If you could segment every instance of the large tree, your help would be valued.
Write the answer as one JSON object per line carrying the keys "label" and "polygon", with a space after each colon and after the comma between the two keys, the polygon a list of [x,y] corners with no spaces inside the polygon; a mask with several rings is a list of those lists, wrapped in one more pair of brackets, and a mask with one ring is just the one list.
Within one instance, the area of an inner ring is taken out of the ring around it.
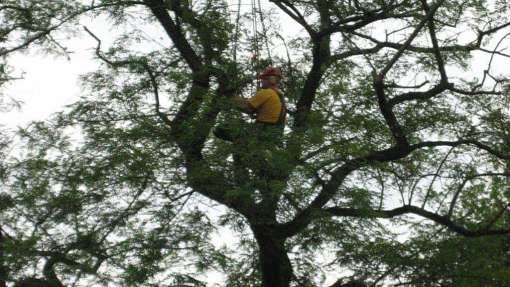
{"label": "large tree", "polygon": [[[81,34],[95,40],[94,54],[102,68],[82,77],[83,95],[78,101],[46,122],[35,122],[19,132],[17,151],[3,155],[0,212],[0,285],[13,281],[19,286],[107,285],[132,286],[202,286],[212,274],[221,274],[226,286],[320,286],[326,273],[339,278],[332,286],[501,286],[510,279],[508,264],[508,181],[510,98],[505,75],[496,74],[492,66],[510,58],[504,51],[510,21],[507,1],[443,0],[318,1],[298,0],[272,0],[264,4],[265,12],[246,9],[260,7],[256,1],[188,0],[141,0],[63,1],[3,0],[0,5],[0,55],[6,61],[10,55],[33,47],[56,54],[67,54],[65,36]],[[253,72],[269,63],[282,67],[289,112],[282,146],[272,149],[242,146],[214,138],[212,131],[216,125],[236,126],[239,121],[248,121],[230,105],[231,97],[253,93]],[[106,21],[112,27],[106,35],[95,32],[93,22],[85,30],[78,21],[92,18]],[[218,231],[229,244],[218,244]],[[301,33],[285,33],[290,26]]]}

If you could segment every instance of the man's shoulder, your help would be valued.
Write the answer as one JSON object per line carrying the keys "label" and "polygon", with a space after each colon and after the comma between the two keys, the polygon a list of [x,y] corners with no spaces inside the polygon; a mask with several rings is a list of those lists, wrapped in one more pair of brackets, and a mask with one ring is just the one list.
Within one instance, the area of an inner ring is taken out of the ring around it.
{"label": "man's shoulder", "polygon": [[268,96],[278,96],[278,94],[274,89],[268,88],[261,88],[263,89],[259,89],[257,93],[261,95]]}

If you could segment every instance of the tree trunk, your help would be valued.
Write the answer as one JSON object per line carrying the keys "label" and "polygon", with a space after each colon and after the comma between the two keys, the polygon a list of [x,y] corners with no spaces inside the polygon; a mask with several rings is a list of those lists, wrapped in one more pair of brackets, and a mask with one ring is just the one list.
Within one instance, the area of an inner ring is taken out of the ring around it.
{"label": "tree trunk", "polygon": [[259,248],[260,269],[262,276],[263,287],[289,287],[293,275],[292,266],[285,248],[284,243],[285,239],[278,238],[269,232],[254,231]]}
{"label": "tree trunk", "polygon": [[1,229],[0,232],[0,287],[6,287],[7,275],[4,259],[5,254],[4,253],[4,239]]}
{"label": "tree trunk", "polygon": [[[505,257],[505,266],[510,267],[510,235],[505,235],[504,244],[504,250],[503,250]],[[507,176],[506,181],[506,188],[504,192],[505,196],[505,200],[509,201],[510,199],[510,177]],[[507,213],[505,216],[505,220],[504,221],[506,226],[503,228],[510,228],[510,214]],[[510,173],[510,161],[507,161],[506,164],[505,173]]]}

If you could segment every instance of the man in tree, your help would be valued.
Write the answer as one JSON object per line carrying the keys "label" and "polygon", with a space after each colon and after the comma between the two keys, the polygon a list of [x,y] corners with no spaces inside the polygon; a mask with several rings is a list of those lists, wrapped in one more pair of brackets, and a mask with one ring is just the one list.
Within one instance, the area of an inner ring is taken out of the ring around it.
{"label": "man in tree", "polygon": [[281,144],[283,130],[285,122],[286,112],[285,102],[283,93],[279,88],[279,84],[281,80],[281,70],[276,67],[269,66],[258,76],[261,80],[262,89],[258,90],[256,94],[248,100],[242,97],[235,97],[233,101],[236,106],[243,112],[251,115],[255,117],[256,121],[254,125],[250,126],[248,131],[240,131],[234,136],[231,131],[220,127],[215,130],[215,135],[219,138],[226,140],[235,142],[237,141],[254,140],[259,144],[274,146]]}
{"label": "man in tree", "polygon": [[237,109],[255,118],[255,123],[251,124],[246,124],[242,120],[238,126],[234,124],[229,127],[218,127],[213,131],[216,136],[221,139],[233,142],[236,146],[234,153],[234,157],[237,164],[237,171],[244,175],[240,177],[245,181],[248,176],[245,167],[249,166],[249,168],[256,171],[260,176],[266,180],[277,177],[278,173],[275,166],[270,164],[272,161],[270,159],[275,148],[282,145],[282,139],[285,122],[286,110],[283,92],[278,88],[282,77],[281,70],[276,67],[268,66],[259,76],[261,83],[261,87],[254,96],[248,99],[239,96],[233,97],[233,102]]}

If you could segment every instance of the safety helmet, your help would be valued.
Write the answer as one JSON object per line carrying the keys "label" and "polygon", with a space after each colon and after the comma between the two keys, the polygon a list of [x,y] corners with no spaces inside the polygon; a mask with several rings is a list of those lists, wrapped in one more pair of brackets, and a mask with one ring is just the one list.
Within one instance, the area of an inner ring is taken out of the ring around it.
{"label": "safety helmet", "polygon": [[282,78],[282,74],[280,68],[271,66],[269,66],[264,69],[264,70],[259,76],[259,78],[262,78],[270,76],[275,76],[281,78]]}

